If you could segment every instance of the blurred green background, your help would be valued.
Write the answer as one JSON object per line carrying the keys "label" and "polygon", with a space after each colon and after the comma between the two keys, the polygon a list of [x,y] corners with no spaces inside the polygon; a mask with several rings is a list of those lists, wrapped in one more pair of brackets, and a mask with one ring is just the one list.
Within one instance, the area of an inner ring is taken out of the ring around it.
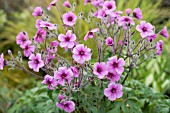
{"label": "blurred green background", "polygon": [[[15,44],[15,38],[19,32],[24,30],[28,32],[30,39],[34,36],[36,32],[35,24],[36,20],[32,15],[33,10],[37,6],[41,6],[45,9],[45,13],[48,13],[52,19],[52,23],[61,23],[59,19],[58,14],[55,8],[52,8],[51,12],[47,11],[46,8],[51,1],[52,0],[14,0],[0,0],[0,53],[4,53],[8,59],[7,50],[11,49],[14,54],[17,54],[17,51],[21,50],[18,45]],[[165,42],[163,53],[161,56],[156,59],[149,61],[141,66],[138,70],[134,70],[132,75],[134,79],[138,80],[148,86],[153,88],[157,91],[165,94],[170,95],[170,50],[169,52],[170,43],[169,39],[165,40],[163,39]],[[6,113],[7,111],[17,99],[19,97],[23,95],[28,90],[37,86],[41,82],[31,76],[26,74],[19,70],[9,71],[5,67],[4,71],[0,71],[0,113],[2,112]],[[140,7],[143,13],[143,20],[150,22],[156,27],[156,32],[158,32],[166,25],[170,30],[170,0],[116,0],[117,5],[117,9],[120,10],[125,11],[126,8],[133,8]],[[85,14],[91,9],[90,5],[83,9],[84,0],[70,0],[71,3],[76,2],[77,4],[76,14],[80,11],[86,11]],[[81,39],[89,29],[87,23],[82,22],[81,32],[82,30]],[[64,0],[60,0],[59,5],[62,9],[63,14],[65,12],[65,8],[64,11],[62,4]],[[90,48],[94,48],[92,44],[86,43]]]}

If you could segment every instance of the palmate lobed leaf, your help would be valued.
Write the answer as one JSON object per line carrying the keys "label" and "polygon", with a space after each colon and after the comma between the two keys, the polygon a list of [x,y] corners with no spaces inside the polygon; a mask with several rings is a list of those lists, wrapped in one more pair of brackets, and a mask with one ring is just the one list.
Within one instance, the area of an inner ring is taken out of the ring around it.
{"label": "palmate lobed leaf", "polygon": [[[170,108],[170,99],[161,94],[156,92],[152,89],[148,87],[136,80],[131,80],[127,82],[123,91],[124,92],[124,96],[123,97],[112,102],[110,101],[105,97],[101,96],[101,97],[97,96],[99,92],[101,94],[103,93],[103,89],[101,89],[96,92],[94,91],[98,89],[99,86],[92,86],[90,85],[80,93],[78,100],[80,105],[76,107],[76,109],[75,113],[79,113],[83,110],[84,112],[101,113],[143,113],[141,112],[148,113],[152,113],[157,111],[168,113]],[[46,90],[46,87],[42,86],[37,87],[39,88],[35,88],[26,92],[23,97],[22,97],[14,104],[10,110],[11,111],[18,111],[18,113],[21,109],[25,112],[35,111],[38,113],[43,111],[43,113],[47,112],[51,113],[55,111],[57,112],[59,109],[55,106],[55,102],[58,101],[57,98],[57,94],[55,91],[53,94],[54,103],[47,94],[45,90]],[[23,109],[25,105],[26,109]],[[42,107],[42,106],[46,106],[47,107]],[[102,87],[106,87],[105,85]],[[76,101],[75,98],[74,101]],[[160,107],[155,107],[158,106]]]}

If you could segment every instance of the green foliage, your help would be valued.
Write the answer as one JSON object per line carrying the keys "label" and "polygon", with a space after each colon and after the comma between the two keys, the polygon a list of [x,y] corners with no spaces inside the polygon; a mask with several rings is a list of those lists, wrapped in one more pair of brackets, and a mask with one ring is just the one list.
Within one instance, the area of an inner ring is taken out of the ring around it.
{"label": "green foliage", "polygon": [[55,100],[54,98],[55,101],[54,101],[51,100],[47,94],[47,90],[46,86],[37,86],[37,87],[30,90],[27,90],[24,95],[25,96],[20,97],[8,112],[11,113],[48,113],[59,112],[59,109],[55,106],[55,102],[56,100],[57,102],[57,96],[54,92],[55,96]]}
{"label": "green foliage", "polygon": [[[170,99],[160,93],[158,93],[153,89],[148,87],[136,80],[130,79],[125,85],[123,90],[124,94],[123,97],[112,102],[107,99],[108,98],[104,96],[103,91],[106,86],[104,83],[100,89],[99,87],[101,86],[94,86],[90,85],[86,87],[81,91],[83,92],[73,93],[73,99],[76,104],[76,108],[75,113],[128,113],[169,113],[170,111]],[[45,113],[64,112],[58,108],[57,108],[55,104],[58,100],[57,101],[58,90],[51,92],[53,91],[47,91],[47,86],[38,85],[38,87],[32,89],[25,92],[24,96],[20,97],[16,102],[11,108],[8,113]],[[54,101],[51,99],[50,98],[54,98]]]}

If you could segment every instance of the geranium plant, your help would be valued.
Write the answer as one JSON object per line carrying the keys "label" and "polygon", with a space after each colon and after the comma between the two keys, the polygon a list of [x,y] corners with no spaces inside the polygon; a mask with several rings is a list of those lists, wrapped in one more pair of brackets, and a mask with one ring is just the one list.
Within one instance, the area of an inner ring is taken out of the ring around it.
{"label": "geranium plant", "polygon": [[[47,8],[47,9],[56,8],[60,16],[62,26],[50,22],[50,19],[48,15],[44,13],[43,9],[39,6],[34,9],[33,16],[37,19],[36,24],[37,32],[32,40],[25,31],[20,32],[16,38],[16,43],[20,46],[23,51],[25,58],[29,58],[27,64],[31,70],[26,69],[22,57],[22,53],[18,51],[18,56],[15,58],[10,50],[7,51],[11,57],[11,60],[5,60],[2,52],[0,59],[0,68],[2,71],[4,66],[9,66],[9,69],[19,69],[42,80],[42,84],[47,84],[48,92],[53,93],[57,90],[58,98],[56,102],[56,107],[62,109],[66,112],[72,112],[79,108],[83,104],[80,100],[80,95],[86,95],[84,91],[88,86],[97,88],[103,92],[98,94],[99,97],[104,94],[102,97],[103,100],[107,99],[110,101],[118,101],[123,95],[127,95],[127,92],[123,90],[123,86],[130,74],[132,70],[146,61],[156,57],[158,55],[162,55],[164,40],[157,39],[158,34],[168,39],[168,32],[166,26],[158,33],[155,32],[155,27],[150,23],[142,20],[142,12],[140,8],[135,8],[132,12],[132,9],[126,9],[125,12],[117,10],[115,0],[84,0],[84,7],[91,4],[94,8],[88,13],[88,17],[85,17],[82,12],[75,14],[76,4],[72,4],[67,0],[63,3],[63,7],[71,9],[63,14],[58,7],[57,0],[53,0]],[[81,31],[74,26],[82,20],[88,23],[90,29],[84,37],[80,37]],[[94,40],[94,43],[97,49],[91,49],[82,42]],[[67,52],[70,57],[70,60],[58,54],[58,49],[60,49]],[[40,70],[45,73],[42,77],[37,74]],[[60,27],[63,27],[65,31],[59,32]],[[95,20],[95,25],[91,24],[94,22]],[[93,50],[97,50],[97,52],[91,51]],[[95,91],[91,90],[95,95]],[[82,112],[86,110],[81,109]]]}

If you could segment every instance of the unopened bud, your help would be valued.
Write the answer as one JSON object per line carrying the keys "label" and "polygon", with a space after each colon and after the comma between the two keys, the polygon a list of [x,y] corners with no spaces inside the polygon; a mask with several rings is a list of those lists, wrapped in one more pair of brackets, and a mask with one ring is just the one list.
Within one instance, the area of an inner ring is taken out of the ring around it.
{"label": "unopened bud", "polygon": [[10,50],[8,50],[8,54],[11,55],[12,55],[12,51]]}

